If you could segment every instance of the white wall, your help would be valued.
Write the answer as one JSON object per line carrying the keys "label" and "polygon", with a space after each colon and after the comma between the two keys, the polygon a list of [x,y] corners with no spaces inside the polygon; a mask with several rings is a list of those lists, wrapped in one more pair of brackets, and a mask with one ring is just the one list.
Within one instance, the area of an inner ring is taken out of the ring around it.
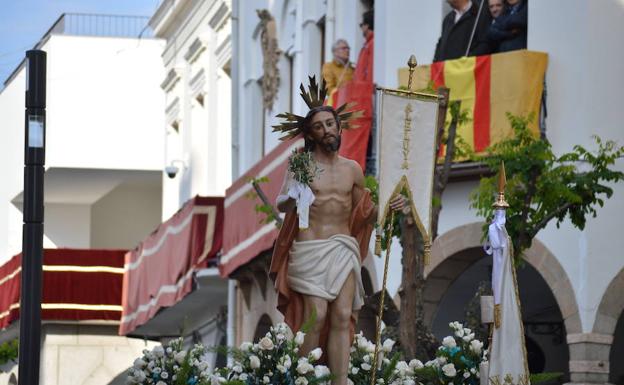
{"label": "white wall", "polygon": [[439,1],[423,1],[395,0],[391,2],[376,2],[375,7],[375,25],[374,80],[380,86],[394,88],[398,88],[398,68],[406,67],[410,55],[415,54],[418,64],[427,64],[432,62],[436,44],[441,31],[442,9]]}
{"label": "white wall", "polygon": [[[114,187],[118,181],[110,173],[101,179],[94,175],[103,168],[124,174],[129,170],[161,170],[163,162],[162,112],[164,108],[163,96],[158,86],[164,74],[159,57],[163,44],[159,40],[53,35],[42,47],[48,54],[47,94],[46,185],[45,247],[90,247],[90,198]],[[3,129],[0,135],[0,159],[3,165],[3,181],[0,185],[0,264],[21,250],[22,213],[18,207],[23,186],[23,145],[25,73],[23,67],[0,93],[0,117]],[[76,174],[67,173],[55,174],[60,169],[73,169]],[[62,180],[69,182],[64,188]]]}
{"label": "white wall", "polygon": [[[624,25],[620,22],[624,16],[624,2],[613,0],[598,2],[585,0],[530,2],[528,49],[549,52],[549,62],[547,76],[548,105],[547,136],[558,153],[570,151],[575,143],[594,148],[591,135],[598,135],[602,138],[617,140],[620,145],[624,145],[624,111],[617,106],[624,80],[621,64],[624,60],[624,47],[619,39],[624,33]],[[588,220],[585,231],[569,230],[570,225],[564,226],[562,231],[551,225],[539,237],[561,261],[572,282],[579,304],[583,331],[591,331],[597,307],[605,289],[612,279],[624,266],[624,238],[616,236],[624,213],[624,186],[620,183],[615,189],[614,195],[598,213],[598,218]],[[624,171],[624,162],[620,160],[617,168]]]}
{"label": "white wall", "polygon": [[[162,19],[155,17],[149,22],[155,25],[157,35],[167,40],[162,57],[166,74],[175,69],[180,76],[174,85],[164,89],[166,109],[177,99],[179,107],[177,113],[167,115],[164,130],[166,138],[164,166],[181,159],[185,166],[178,162],[179,171],[174,179],[163,176],[163,194],[162,219],[166,220],[172,215],[187,201],[196,195],[211,196],[223,196],[231,183],[231,80],[223,68],[231,56],[230,44],[231,24],[229,19],[217,26],[210,26],[217,10],[225,1],[210,2],[190,2],[185,5],[164,4],[160,7],[171,7],[171,14]],[[189,50],[197,41],[201,42],[201,48],[194,56],[186,57]],[[173,131],[171,122],[177,122],[179,126],[178,132]],[[197,99],[198,94],[203,96],[203,105]]]}
{"label": "white wall", "polygon": [[87,204],[46,203],[45,208],[45,234],[44,247],[49,248],[84,248],[86,249],[91,247],[91,221],[92,217],[91,212],[91,206]]}
{"label": "white wall", "polygon": [[156,229],[161,222],[161,199],[162,193],[160,181],[156,180],[155,183],[127,183],[121,184],[96,202],[91,206],[89,227],[91,231],[90,236],[90,248],[99,249],[131,249],[135,247],[152,232]]}
{"label": "white wall", "polygon": [[43,49],[48,50],[47,127],[47,154],[46,165],[54,167],[72,167],[122,169],[161,169],[163,136],[159,135],[162,125],[163,98],[158,86],[159,80],[163,78],[164,72],[158,61],[163,45],[162,41],[151,39],[138,40],[134,39],[53,35]]}
{"label": "white wall", "polygon": [[3,263],[21,250],[21,230],[22,216],[20,211],[9,202],[23,189],[24,139],[24,108],[25,76],[23,71],[17,75],[15,79],[0,92],[0,117],[2,126],[0,144],[0,160],[3,168],[2,175],[2,183],[0,183],[0,263]]}

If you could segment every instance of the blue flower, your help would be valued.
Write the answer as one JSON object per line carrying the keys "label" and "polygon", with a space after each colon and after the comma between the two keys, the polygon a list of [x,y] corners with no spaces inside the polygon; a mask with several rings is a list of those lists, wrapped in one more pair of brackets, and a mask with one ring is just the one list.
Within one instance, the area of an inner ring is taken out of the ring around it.
{"label": "blue flower", "polygon": [[452,347],[454,348],[449,348],[448,351],[451,357],[452,357],[456,354],[461,350],[459,347]]}
{"label": "blue flower", "polygon": [[472,361],[468,359],[464,356],[463,355],[460,359],[462,363],[464,363],[467,367],[471,368],[476,366],[475,365]]}
{"label": "blue flower", "polygon": [[198,382],[198,378],[195,376],[192,377],[187,380],[187,384],[190,385],[194,385]]}

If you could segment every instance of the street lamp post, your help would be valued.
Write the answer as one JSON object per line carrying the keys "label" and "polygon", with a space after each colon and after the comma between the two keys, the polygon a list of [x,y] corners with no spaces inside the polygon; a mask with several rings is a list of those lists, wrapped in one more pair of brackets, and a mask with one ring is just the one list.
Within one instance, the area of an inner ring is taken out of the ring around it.
{"label": "street lamp post", "polygon": [[41,336],[41,313],[44,210],[43,199],[45,152],[46,69],[46,53],[41,50],[31,50],[26,52],[25,149],[22,259],[21,280],[19,354],[18,359],[18,385],[39,385]]}

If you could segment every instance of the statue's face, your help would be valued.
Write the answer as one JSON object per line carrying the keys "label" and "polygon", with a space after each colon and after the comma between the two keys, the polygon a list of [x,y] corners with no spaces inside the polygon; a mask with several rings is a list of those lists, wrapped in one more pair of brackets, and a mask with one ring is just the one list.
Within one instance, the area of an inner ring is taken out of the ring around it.
{"label": "statue's face", "polygon": [[311,119],[308,133],[308,137],[317,145],[329,152],[337,152],[340,146],[340,130],[333,114],[328,111],[320,111],[314,115]]}

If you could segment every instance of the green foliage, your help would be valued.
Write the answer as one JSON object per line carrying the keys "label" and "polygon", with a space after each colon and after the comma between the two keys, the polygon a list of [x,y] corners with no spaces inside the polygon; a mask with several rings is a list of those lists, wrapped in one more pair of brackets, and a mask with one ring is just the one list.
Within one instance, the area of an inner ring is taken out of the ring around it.
{"label": "green foliage", "polygon": [[[377,205],[379,204],[378,192],[378,182],[376,178],[370,174],[365,177],[365,186],[371,193],[371,197],[374,204]],[[382,250],[386,250],[387,248],[389,237],[389,230],[390,220],[391,216],[388,216],[385,223],[383,227],[384,231],[382,232],[381,243]],[[392,235],[396,237],[400,237],[401,233],[400,222],[403,214],[397,211],[394,216],[393,227]],[[402,189],[401,193],[405,196],[407,196],[407,191]]]}
{"label": "green foliage", "polygon": [[543,372],[545,373],[530,374],[530,382],[532,385],[536,385],[542,383],[546,383],[559,380],[563,377],[563,373],[559,372]]}
{"label": "green foliage", "polygon": [[[260,214],[264,214],[264,218],[260,220],[260,224],[267,224],[273,222],[278,226],[278,223],[273,206],[269,203],[266,203],[261,200],[260,199],[261,203],[257,203],[254,207],[254,211]],[[259,185],[264,183],[268,183],[270,180],[267,176],[261,176],[263,177],[249,178],[248,182],[253,185]],[[255,200],[260,198],[256,191],[250,191],[245,195],[247,199]]]}
{"label": "green foliage", "polygon": [[[549,142],[536,137],[528,128],[534,116],[524,117],[507,114],[514,133],[513,137],[494,144],[479,160],[498,173],[502,161],[504,161],[507,179],[505,197],[510,206],[507,212],[507,229],[513,243],[514,253],[517,262],[525,249],[530,248],[532,240],[551,220],[555,220],[558,227],[567,217],[579,229],[584,229],[588,214],[595,218],[598,208],[604,206],[604,199],[612,196],[614,190],[608,185],[621,181],[624,177],[624,173],[611,169],[616,160],[624,155],[624,148],[611,141],[603,141],[598,137],[594,137],[597,148],[593,153],[579,145],[573,147],[573,151],[559,156],[555,155]],[[497,191],[497,175],[481,180],[479,187],[470,195],[471,207],[476,209],[478,214],[487,220],[493,216],[493,204]]]}
{"label": "green foliage", "polygon": [[288,163],[288,171],[292,173],[294,180],[309,186],[312,182],[322,171],[322,170],[314,159],[310,151],[300,151],[295,149],[289,158]]}
{"label": "green foliage", "polygon": [[0,365],[6,364],[10,361],[17,362],[19,344],[17,339],[9,341],[0,344]]}
{"label": "green foliage", "polygon": [[379,204],[378,200],[378,182],[376,178],[372,175],[366,175],[365,178],[364,182],[365,188],[367,188],[371,193],[371,198],[374,204],[377,205]]}

